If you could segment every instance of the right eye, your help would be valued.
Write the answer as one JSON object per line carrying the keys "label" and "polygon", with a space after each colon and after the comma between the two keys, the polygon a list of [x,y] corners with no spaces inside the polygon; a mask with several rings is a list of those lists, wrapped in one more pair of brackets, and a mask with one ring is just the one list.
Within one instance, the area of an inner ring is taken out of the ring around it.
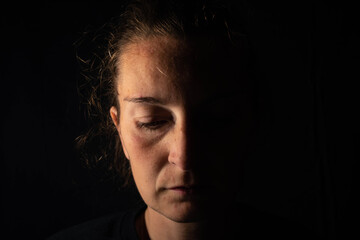
{"label": "right eye", "polygon": [[169,121],[167,120],[155,120],[157,121],[143,122],[139,122],[141,121],[136,122],[136,125],[138,129],[143,129],[149,131],[153,131],[157,130],[166,125]]}

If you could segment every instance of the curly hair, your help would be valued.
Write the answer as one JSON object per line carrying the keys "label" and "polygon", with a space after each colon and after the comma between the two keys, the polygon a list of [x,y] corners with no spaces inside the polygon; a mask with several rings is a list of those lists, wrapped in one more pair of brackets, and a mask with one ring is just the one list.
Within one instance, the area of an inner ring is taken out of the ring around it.
{"label": "curly hair", "polygon": [[89,119],[89,128],[87,132],[76,139],[78,148],[86,166],[101,168],[112,176],[122,177],[123,186],[129,185],[133,181],[129,162],[125,158],[117,132],[109,113],[110,107],[115,106],[120,113],[117,97],[116,82],[118,75],[119,57],[126,46],[141,39],[156,36],[171,36],[181,39],[196,36],[210,36],[210,38],[220,38],[234,49],[244,49],[245,35],[233,29],[228,13],[229,5],[215,1],[185,1],[153,0],[136,0],[129,2],[121,15],[112,20],[95,33],[92,39],[97,45],[92,57],[87,60],[81,57],[78,58],[83,68],[84,83],[79,85],[79,93],[85,101],[86,115]]}

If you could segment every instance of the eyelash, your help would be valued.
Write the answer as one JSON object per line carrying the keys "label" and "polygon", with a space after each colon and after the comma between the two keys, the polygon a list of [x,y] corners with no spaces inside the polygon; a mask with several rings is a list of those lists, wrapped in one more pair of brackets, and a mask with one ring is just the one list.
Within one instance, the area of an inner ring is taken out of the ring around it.
{"label": "eyelash", "polygon": [[163,120],[158,120],[160,121],[144,122],[137,122],[136,124],[139,129],[144,129],[150,131],[154,131],[160,128],[169,121]]}

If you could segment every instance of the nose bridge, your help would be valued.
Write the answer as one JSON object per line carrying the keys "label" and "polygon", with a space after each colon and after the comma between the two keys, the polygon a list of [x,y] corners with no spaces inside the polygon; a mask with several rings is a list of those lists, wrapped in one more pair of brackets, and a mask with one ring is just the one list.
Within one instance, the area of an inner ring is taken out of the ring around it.
{"label": "nose bridge", "polygon": [[189,153],[190,148],[189,143],[190,145],[190,137],[188,129],[188,121],[184,118],[176,122],[172,136],[173,134],[170,145],[169,161],[170,163],[175,165],[183,170],[190,170],[192,167],[191,161]]}

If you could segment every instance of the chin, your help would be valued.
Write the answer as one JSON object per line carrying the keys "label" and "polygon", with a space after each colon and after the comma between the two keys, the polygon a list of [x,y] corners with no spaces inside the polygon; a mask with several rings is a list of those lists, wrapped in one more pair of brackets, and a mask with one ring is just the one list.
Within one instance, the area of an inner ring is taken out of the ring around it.
{"label": "chin", "polygon": [[156,211],[167,218],[175,222],[182,223],[189,223],[198,222],[203,220],[205,215],[204,213],[204,209],[201,209],[197,204],[191,203],[181,202],[183,203],[172,204],[172,206],[168,206],[164,208],[157,210],[155,208],[155,212]]}
{"label": "chin", "polygon": [[189,223],[200,222],[203,218],[201,216],[193,214],[169,214],[167,215],[163,214],[164,216],[173,221],[179,223]]}

